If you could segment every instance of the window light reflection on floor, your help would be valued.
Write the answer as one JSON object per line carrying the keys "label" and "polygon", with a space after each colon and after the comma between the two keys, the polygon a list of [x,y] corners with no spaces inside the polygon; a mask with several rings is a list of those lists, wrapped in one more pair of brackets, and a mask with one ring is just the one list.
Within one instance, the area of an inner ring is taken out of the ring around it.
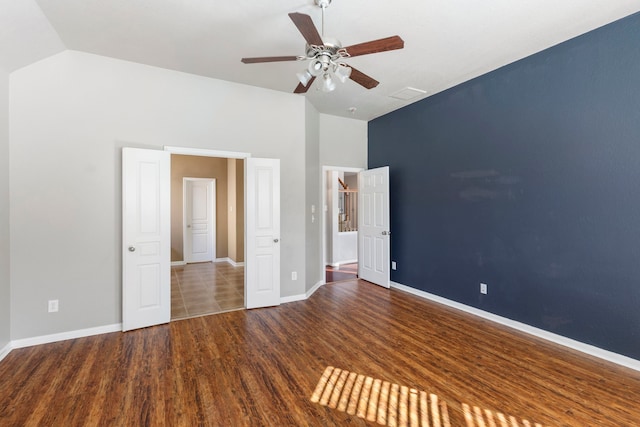
{"label": "window light reflection on floor", "polygon": [[437,395],[402,386],[359,374],[336,368],[330,366],[326,368],[312,396],[311,401],[379,424],[394,427],[450,427],[447,405],[444,401],[439,401]]}

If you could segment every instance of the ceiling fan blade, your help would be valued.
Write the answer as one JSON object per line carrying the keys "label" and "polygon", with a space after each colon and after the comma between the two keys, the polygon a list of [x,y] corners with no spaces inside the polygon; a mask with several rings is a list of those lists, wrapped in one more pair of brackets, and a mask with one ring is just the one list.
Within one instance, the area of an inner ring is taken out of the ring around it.
{"label": "ceiling fan blade", "polygon": [[367,89],[372,89],[378,86],[379,82],[371,77],[361,72],[353,67],[349,66],[351,69],[350,79],[359,84]]}
{"label": "ceiling fan blade", "polygon": [[271,62],[290,61],[298,60],[298,56],[276,56],[274,57],[258,57],[246,58],[242,58],[241,61],[246,64],[259,63]]}
{"label": "ceiling fan blade", "polygon": [[294,13],[290,13],[288,14],[291,19],[298,29],[309,45],[315,45],[319,46],[324,44],[324,43],[310,16],[296,12]]}
{"label": "ceiling fan blade", "polygon": [[352,57],[398,49],[402,49],[404,46],[404,42],[398,35],[353,45],[345,48],[348,54]]}
{"label": "ceiling fan blade", "polygon": [[315,81],[316,77],[315,76],[311,78],[308,83],[307,86],[305,86],[301,83],[300,82],[296,88],[295,87],[294,93],[299,94],[306,93],[313,83]]}

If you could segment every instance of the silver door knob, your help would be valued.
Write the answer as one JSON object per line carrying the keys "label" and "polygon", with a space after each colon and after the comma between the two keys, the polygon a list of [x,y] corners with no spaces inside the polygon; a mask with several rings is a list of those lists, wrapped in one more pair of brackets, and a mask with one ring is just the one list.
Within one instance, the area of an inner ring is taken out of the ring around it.
{"label": "silver door knob", "polygon": [[279,238],[278,240],[277,238],[273,240],[276,244],[277,243],[279,242]]}
{"label": "silver door knob", "polygon": [[133,252],[137,249],[133,246],[129,246],[128,249],[130,252]]}
{"label": "silver door knob", "polygon": [[382,231],[381,234],[383,235],[387,235],[388,234],[387,231]]}

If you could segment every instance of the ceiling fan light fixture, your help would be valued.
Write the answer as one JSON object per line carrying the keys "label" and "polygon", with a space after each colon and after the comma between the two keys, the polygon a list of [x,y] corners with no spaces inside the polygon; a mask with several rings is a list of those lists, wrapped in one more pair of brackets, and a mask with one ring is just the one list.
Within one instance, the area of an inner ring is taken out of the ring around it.
{"label": "ceiling fan light fixture", "polygon": [[306,87],[313,76],[312,75],[308,70],[304,70],[304,71],[296,73],[296,75],[299,81]]}
{"label": "ceiling fan light fixture", "polygon": [[315,58],[309,62],[308,68],[308,72],[313,76],[318,76],[322,73],[323,69],[323,64],[319,58]]}
{"label": "ceiling fan light fixture", "polygon": [[328,72],[323,75],[323,81],[322,90],[325,92],[330,92],[336,89],[336,85],[331,76]]}
{"label": "ceiling fan light fixture", "polygon": [[345,83],[350,76],[352,71],[352,69],[345,64],[343,63],[337,63],[334,69],[334,72],[335,76],[339,79],[341,83]]}

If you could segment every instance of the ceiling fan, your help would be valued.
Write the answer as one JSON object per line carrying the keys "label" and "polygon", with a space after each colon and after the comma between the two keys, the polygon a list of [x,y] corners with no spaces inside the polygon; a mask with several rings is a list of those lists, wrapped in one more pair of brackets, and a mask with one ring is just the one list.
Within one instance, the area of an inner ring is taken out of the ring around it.
{"label": "ceiling fan", "polygon": [[348,78],[368,89],[376,87],[379,82],[344,62],[346,58],[404,48],[404,42],[398,35],[353,45],[344,48],[338,40],[324,37],[324,10],[330,4],[332,0],[315,0],[316,4],[322,9],[322,37],[316,28],[310,16],[302,13],[292,13],[288,14],[306,41],[306,50],[305,55],[297,56],[286,56],[264,57],[242,58],[242,62],[246,64],[287,61],[309,61],[307,68],[296,75],[300,81],[293,93],[306,93],[317,77],[322,77],[322,91],[329,92],[336,88],[335,78],[344,83]]}

